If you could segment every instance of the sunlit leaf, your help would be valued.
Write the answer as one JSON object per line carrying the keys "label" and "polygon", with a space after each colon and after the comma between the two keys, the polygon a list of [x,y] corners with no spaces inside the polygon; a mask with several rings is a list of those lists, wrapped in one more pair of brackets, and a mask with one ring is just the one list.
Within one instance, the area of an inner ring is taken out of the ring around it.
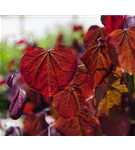
{"label": "sunlit leaf", "polygon": [[116,48],[116,51],[118,55],[120,66],[122,68],[128,72],[130,74],[132,74],[135,70],[135,64],[134,66],[135,62],[135,28],[131,28],[123,30],[120,29],[115,31],[110,34],[110,37],[112,42]]}
{"label": "sunlit leaf", "polygon": [[121,102],[122,93],[126,92],[128,91],[126,86],[124,84],[120,84],[120,79],[119,79],[115,81],[114,82],[111,86],[110,89],[108,89],[107,93],[105,97],[105,98],[102,99],[98,107],[98,115],[100,116],[104,115],[108,115],[109,113],[109,109],[113,107],[115,105],[119,106]]}

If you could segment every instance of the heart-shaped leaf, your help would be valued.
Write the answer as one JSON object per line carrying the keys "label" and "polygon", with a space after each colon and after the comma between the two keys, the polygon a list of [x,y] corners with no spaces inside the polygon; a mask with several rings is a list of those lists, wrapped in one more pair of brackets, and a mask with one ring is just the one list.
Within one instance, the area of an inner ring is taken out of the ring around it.
{"label": "heart-shaped leaf", "polygon": [[61,45],[55,48],[56,49],[46,51],[41,48],[37,48],[33,51],[31,51],[25,54],[22,59],[21,62],[20,69],[21,67],[21,73],[24,79],[29,86],[34,89],[46,96],[53,96],[59,89],[60,88],[67,85],[72,80],[75,73],[76,73],[77,67],[77,59],[72,53],[71,49],[70,49],[65,46]]}
{"label": "heart-shaped leaf", "polygon": [[109,56],[108,53],[108,44],[102,39],[97,39],[99,40],[98,43],[94,42],[94,43],[89,45],[86,52],[84,54],[81,58],[81,59],[85,65],[88,70],[90,77],[94,82],[94,88],[99,84],[101,83],[103,79],[109,75],[113,68],[112,61],[111,61]]}
{"label": "heart-shaped leaf", "polygon": [[79,111],[83,108],[85,103],[85,99],[89,97],[91,95],[92,91],[91,82],[89,77],[88,74],[83,73],[80,73],[76,74],[73,80],[69,85],[69,86],[59,92],[55,95],[54,96],[54,105],[56,108],[60,116],[64,117],[65,118],[71,118],[77,116]]}
{"label": "heart-shaped leaf", "polygon": [[98,38],[105,38],[108,34],[108,33],[105,28],[101,27],[94,25],[96,26],[91,26],[88,30],[84,36],[84,45],[87,50],[88,45],[91,43],[96,42]]}

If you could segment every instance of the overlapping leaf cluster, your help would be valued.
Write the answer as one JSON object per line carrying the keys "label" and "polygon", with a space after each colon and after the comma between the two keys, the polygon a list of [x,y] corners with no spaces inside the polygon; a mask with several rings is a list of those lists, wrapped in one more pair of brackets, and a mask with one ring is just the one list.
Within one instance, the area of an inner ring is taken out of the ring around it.
{"label": "overlapping leaf cluster", "polygon": [[[91,26],[89,29],[83,36],[84,42],[84,46],[83,50],[76,41],[73,42],[73,46],[69,47],[62,44],[63,40],[62,34],[58,39],[58,42],[54,48],[50,49],[44,49],[36,46],[31,50],[26,52],[22,58],[20,64],[20,72],[25,84],[34,90],[48,98],[51,99],[50,103],[52,103],[57,113],[57,118],[55,124],[55,128],[60,135],[100,135],[104,134],[109,135],[116,133],[116,135],[128,135],[130,121],[129,118],[129,111],[126,111],[132,106],[133,94],[135,89],[134,86],[135,58],[135,28],[129,24],[127,26],[127,20],[129,21],[127,16],[101,16],[101,20],[104,26],[105,27]],[[20,104],[24,104],[24,100],[23,91],[20,91],[17,96],[11,104],[10,109],[10,115],[18,113],[21,111]],[[123,131],[116,124],[117,118],[120,122],[120,126],[124,121],[125,125]],[[78,27],[74,30],[81,30],[83,29]],[[116,125],[112,127],[111,126],[112,121]],[[125,99],[129,102],[126,105]],[[133,85],[131,89],[129,83]],[[105,122],[107,122],[107,126],[111,127],[107,128]],[[13,103],[19,103],[17,106]],[[115,130],[112,132],[112,128]]]}

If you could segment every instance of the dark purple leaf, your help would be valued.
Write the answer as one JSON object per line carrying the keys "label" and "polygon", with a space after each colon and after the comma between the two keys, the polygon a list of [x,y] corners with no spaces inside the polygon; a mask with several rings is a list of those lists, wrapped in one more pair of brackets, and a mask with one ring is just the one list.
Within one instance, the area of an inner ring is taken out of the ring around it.
{"label": "dark purple leaf", "polygon": [[21,86],[19,81],[20,77],[20,72],[19,71],[17,72],[10,72],[7,77],[6,80],[7,85],[10,87],[8,93],[8,100],[11,102],[17,94],[19,91]]}
{"label": "dark purple leaf", "polygon": [[110,43],[108,45],[108,53],[110,58],[114,65],[119,66],[119,64],[118,55],[117,55],[115,47]]}
{"label": "dark purple leaf", "polygon": [[128,28],[135,27],[135,15],[130,16],[132,15],[128,15],[127,17],[126,15],[125,21],[124,28]]}
{"label": "dark purple leaf", "polygon": [[8,75],[6,80],[7,84],[9,87],[13,87],[16,83],[20,77],[20,72],[12,72],[14,73],[9,73],[9,75]]}
{"label": "dark purple leaf", "polygon": [[26,92],[21,88],[20,88],[17,94],[13,100],[11,102],[9,110],[9,114],[12,119],[17,119],[21,116],[25,105],[26,97]]}
{"label": "dark purple leaf", "polygon": [[81,45],[77,39],[73,39],[72,42],[72,46],[74,50],[78,53],[83,53],[84,52],[84,48],[83,45]]}
{"label": "dark purple leaf", "polygon": [[8,93],[8,98],[9,102],[13,102],[12,101],[19,91],[20,87],[20,84],[16,83],[12,88],[9,88]]}
{"label": "dark purple leaf", "polygon": [[130,125],[130,120],[129,116],[127,112],[124,112],[118,109],[117,107],[113,107],[110,112],[110,115],[108,116],[101,117],[99,118],[101,127],[101,129],[104,135],[111,136],[126,136],[128,133]]}
{"label": "dark purple leaf", "polygon": [[21,136],[21,131],[19,127],[12,127],[12,126],[6,130],[5,136]]}
{"label": "dark purple leaf", "polygon": [[105,85],[104,83],[100,85],[96,88],[95,92],[96,102],[96,106],[97,108],[100,102],[104,97],[106,93],[107,89],[107,85]]}

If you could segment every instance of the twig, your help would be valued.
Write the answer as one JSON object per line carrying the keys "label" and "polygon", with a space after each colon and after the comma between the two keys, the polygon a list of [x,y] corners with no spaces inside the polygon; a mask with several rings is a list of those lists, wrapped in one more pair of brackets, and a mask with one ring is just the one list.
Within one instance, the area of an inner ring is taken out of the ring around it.
{"label": "twig", "polygon": [[51,136],[51,126],[52,128],[55,124],[55,122],[50,125],[36,136],[40,136],[48,130],[48,136]]}
{"label": "twig", "polygon": [[47,128],[38,134],[37,136],[40,136],[48,130],[48,126]]}
{"label": "twig", "polygon": [[51,136],[51,126],[52,128],[55,124],[55,122],[53,123],[50,125],[49,124],[48,131],[48,136]]}
{"label": "twig", "polygon": [[37,113],[35,113],[36,116],[40,116],[41,114],[45,114],[46,117],[47,113],[45,112],[50,111],[50,108],[46,108],[41,111]]}

